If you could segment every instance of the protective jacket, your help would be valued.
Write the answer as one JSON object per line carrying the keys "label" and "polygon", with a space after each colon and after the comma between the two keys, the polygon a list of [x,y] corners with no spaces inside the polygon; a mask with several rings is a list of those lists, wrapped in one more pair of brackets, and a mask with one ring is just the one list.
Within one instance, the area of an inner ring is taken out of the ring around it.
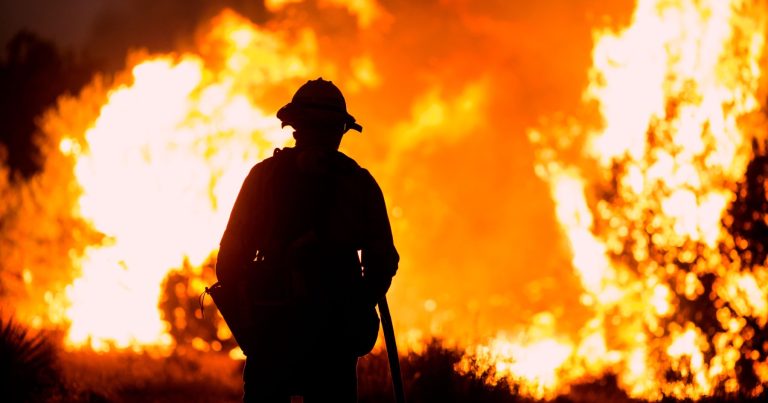
{"label": "protective jacket", "polygon": [[264,307],[280,307],[271,319],[265,319],[260,325],[260,334],[254,342],[258,349],[275,350],[274,344],[307,343],[306,336],[291,340],[291,335],[316,334],[325,335],[321,343],[337,343],[336,348],[344,350],[346,342],[359,356],[367,352],[354,345],[360,331],[370,331],[370,325],[360,325],[361,318],[375,314],[374,305],[386,292],[397,269],[399,257],[395,248],[382,192],[373,177],[350,158],[338,151],[312,147],[283,149],[253,167],[245,180],[237,198],[221,242],[216,270],[218,279],[224,286],[249,284],[248,293],[250,299],[263,302]]}

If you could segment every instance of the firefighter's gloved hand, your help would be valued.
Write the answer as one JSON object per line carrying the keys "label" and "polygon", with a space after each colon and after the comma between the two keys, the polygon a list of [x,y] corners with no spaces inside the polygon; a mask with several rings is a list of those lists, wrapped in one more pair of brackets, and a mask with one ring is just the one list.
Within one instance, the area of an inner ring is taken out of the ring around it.
{"label": "firefighter's gloved hand", "polygon": [[386,277],[366,276],[365,281],[366,288],[365,293],[369,302],[371,306],[375,306],[386,294],[390,286],[392,281],[391,277]]}

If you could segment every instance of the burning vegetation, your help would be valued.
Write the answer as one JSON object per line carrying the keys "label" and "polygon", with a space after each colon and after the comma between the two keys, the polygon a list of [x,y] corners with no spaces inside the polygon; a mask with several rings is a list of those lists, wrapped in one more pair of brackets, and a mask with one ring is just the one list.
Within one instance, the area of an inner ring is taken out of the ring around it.
{"label": "burning vegetation", "polygon": [[[335,81],[348,95],[348,103],[367,128],[363,136],[346,135],[345,151],[369,163],[387,195],[395,239],[403,259],[390,296],[400,340],[411,351],[404,368],[416,401],[429,401],[430,365],[457,395],[483,395],[487,401],[583,396],[583,383],[600,379],[622,399],[765,397],[768,383],[768,219],[764,49],[768,26],[768,6],[759,0],[640,0],[624,8],[585,1],[595,16],[620,15],[614,20],[568,20],[572,2],[552,2],[554,9],[503,3],[322,1],[265,1],[270,18],[260,25],[227,8],[198,28],[194,42],[168,54],[132,50],[122,71],[97,75],[75,95],[65,95],[37,119],[40,172],[25,168],[25,178],[11,173],[18,150],[8,147],[0,173],[0,298],[30,328],[59,332],[72,369],[124,356],[173,357],[181,367],[198,364],[178,357],[215,357],[217,367],[236,374],[242,355],[214,308],[197,309],[197,298],[214,279],[215,251],[239,186],[251,166],[292,140],[273,114],[299,84],[319,76]],[[517,14],[541,17],[572,30],[533,26]],[[108,398],[127,389],[117,386],[94,392]],[[374,372],[382,365],[374,356],[363,367]],[[573,46],[556,54],[553,49],[567,38]],[[532,34],[538,42],[513,39]],[[439,336],[449,348],[428,341]]]}

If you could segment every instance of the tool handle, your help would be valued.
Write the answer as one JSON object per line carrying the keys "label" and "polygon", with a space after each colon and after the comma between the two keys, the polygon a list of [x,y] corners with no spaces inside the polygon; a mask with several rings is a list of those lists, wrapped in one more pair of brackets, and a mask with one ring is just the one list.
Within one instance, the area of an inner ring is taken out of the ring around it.
{"label": "tool handle", "polygon": [[378,304],[379,310],[388,358],[396,403],[406,403],[405,394],[398,353],[392,320],[386,297],[382,297]]}

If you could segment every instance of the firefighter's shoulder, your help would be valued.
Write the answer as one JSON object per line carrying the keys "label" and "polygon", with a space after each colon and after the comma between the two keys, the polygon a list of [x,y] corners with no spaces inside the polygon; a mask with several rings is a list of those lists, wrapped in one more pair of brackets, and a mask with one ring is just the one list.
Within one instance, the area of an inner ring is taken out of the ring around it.
{"label": "firefighter's shoulder", "polygon": [[268,169],[274,165],[278,159],[281,159],[291,152],[289,152],[290,148],[275,148],[272,155],[256,163],[251,169],[251,173],[255,173],[258,171]]}
{"label": "firefighter's shoulder", "polygon": [[335,164],[338,169],[348,172],[352,172],[358,175],[365,176],[370,176],[368,170],[359,165],[354,159],[348,156],[341,151],[337,151],[336,154]]}

